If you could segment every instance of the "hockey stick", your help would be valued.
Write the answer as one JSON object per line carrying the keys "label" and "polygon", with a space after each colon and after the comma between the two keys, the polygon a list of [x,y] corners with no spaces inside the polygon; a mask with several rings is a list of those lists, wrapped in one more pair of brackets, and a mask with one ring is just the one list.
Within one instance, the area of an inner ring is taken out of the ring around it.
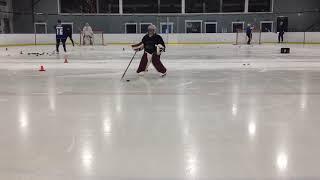
{"label": "hockey stick", "polygon": [[131,59],[129,64],[128,65],[121,78],[121,81],[123,79],[125,75],[133,60],[138,51],[135,51],[135,52],[132,58]]}

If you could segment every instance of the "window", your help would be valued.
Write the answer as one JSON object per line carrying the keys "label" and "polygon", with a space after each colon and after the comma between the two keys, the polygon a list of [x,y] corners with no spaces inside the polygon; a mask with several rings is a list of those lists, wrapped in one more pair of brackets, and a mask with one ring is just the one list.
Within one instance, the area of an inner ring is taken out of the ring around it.
{"label": "window", "polygon": [[137,33],[137,23],[126,23],[125,26],[125,33],[129,34],[133,34]]}
{"label": "window", "polygon": [[288,17],[283,16],[279,16],[278,18],[277,16],[277,32],[281,31],[280,30],[280,28],[283,28],[286,33],[288,30]]}
{"label": "window", "polygon": [[97,13],[97,7],[96,0],[60,0],[61,8],[61,12],[64,13]]}
{"label": "window", "polygon": [[131,14],[138,13],[181,13],[181,0],[133,0],[123,0],[123,12],[126,13],[133,13]]}
{"label": "window", "polygon": [[98,1],[99,3],[99,13],[119,13],[119,0],[100,0]]}
{"label": "window", "polygon": [[6,33],[11,33],[10,20],[8,18],[4,18],[3,21],[3,32]]}
{"label": "window", "polygon": [[185,32],[188,33],[202,33],[202,21],[200,20],[186,20],[185,23]]}
{"label": "window", "polygon": [[219,12],[220,10],[220,0],[185,0],[186,8],[186,13],[208,13]]}
{"label": "window", "polygon": [[173,33],[173,23],[169,22],[170,23],[160,23],[160,28],[161,28],[160,32],[163,34],[166,34]]}
{"label": "window", "polygon": [[205,22],[205,33],[217,33],[217,22]]}
{"label": "window", "polygon": [[38,34],[47,34],[47,24],[45,23],[35,23],[35,27],[34,25],[35,29],[35,33]]}
{"label": "window", "polygon": [[0,0],[0,6],[7,6],[7,0]]}
{"label": "window", "polygon": [[[71,28],[71,32],[73,32],[73,22],[62,22],[61,24],[66,28]],[[82,32],[82,27],[81,30]]]}
{"label": "window", "polygon": [[272,32],[273,30],[273,21],[261,21],[260,26],[261,32]]}
{"label": "window", "polygon": [[223,12],[244,12],[245,0],[223,0]]}
{"label": "window", "polygon": [[271,10],[271,0],[249,0],[249,7],[248,11],[251,12],[270,12]]}
{"label": "window", "polygon": [[163,13],[181,13],[181,0],[160,0],[160,12]]}
{"label": "window", "polygon": [[242,32],[244,29],[244,22],[232,22],[232,32],[234,33],[238,32]]}
{"label": "window", "polygon": [[123,12],[126,13],[158,13],[159,9],[158,8],[158,0],[123,0]]}
{"label": "window", "polygon": [[142,33],[143,34],[148,32],[148,26],[152,24],[153,23],[140,23],[140,33]]}

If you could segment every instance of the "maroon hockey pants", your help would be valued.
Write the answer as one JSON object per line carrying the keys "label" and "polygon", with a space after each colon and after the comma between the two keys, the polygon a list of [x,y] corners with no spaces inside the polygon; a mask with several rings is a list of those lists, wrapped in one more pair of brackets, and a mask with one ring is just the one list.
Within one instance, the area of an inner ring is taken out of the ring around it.
{"label": "maroon hockey pants", "polygon": [[[165,74],[167,70],[162,63],[160,59],[160,56],[153,54],[152,57],[151,62],[158,72]],[[143,72],[147,70],[146,69],[148,65],[148,60],[147,53],[144,53],[144,54],[141,59],[139,67],[137,71],[137,73]]]}

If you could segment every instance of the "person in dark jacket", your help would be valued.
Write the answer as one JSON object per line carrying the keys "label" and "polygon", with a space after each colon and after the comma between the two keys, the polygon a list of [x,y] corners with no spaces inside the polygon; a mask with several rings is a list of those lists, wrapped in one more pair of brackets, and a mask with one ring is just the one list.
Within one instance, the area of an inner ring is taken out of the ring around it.
{"label": "person in dark jacket", "polygon": [[279,32],[277,33],[279,33],[278,36],[278,43],[283,43],[284,39],[284,35],[285,31],[284,23],[281,21],[279,25],[279,29],[278,27]]}
{"label": "person in dark jacket", "polygon": [[67,38],[64,28],[61,23],[61,20],[58,20],[56,27],[55,25],[56,35],[56,52],[59,53],[59,47],[61,42],[62,42],[64,51],[64,52],[68,51],[66,49],[66,40]]}
{"label": "person in dark jacket", "polygon": [[156,26],[152,25],[151,24],[148,28],[148,32],[143,38],[141,42],[132,46],[133,50],[138,51],[144,50],[144,53],[140,62],[137,72],[140,75],[144,75],[144,73],[148,71],[148,68],[151,63],[153,64],[156,70],[160,73],[162,77],[166,75],[167,71],[167,70],[162,63],[160,59],[161,53],[164,52],[166,47],[162,37],[156,33]]}
{"label": "person in dark jacket", "polygon": [[252,38],[252,34],[253,26],[250,25],[252,24],[248,24],[247,28],[246,29],[246,33],[248,40],[247,44],[250,45],[251,43]]}
{"label": "person in dark jacket", "polygon": [[73,47],[74,46],[74,42],[72,36],[73,32],[72,31],[72,27],[69,25],[67,25],[63,28],[65,29],[67,38],[69,38],[72,43]]}

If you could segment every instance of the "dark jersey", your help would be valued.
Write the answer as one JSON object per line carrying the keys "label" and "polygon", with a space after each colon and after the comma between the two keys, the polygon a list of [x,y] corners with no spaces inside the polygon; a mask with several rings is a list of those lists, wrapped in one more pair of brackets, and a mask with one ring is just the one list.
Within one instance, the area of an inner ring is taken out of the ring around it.
{"label": "dark jersey", "polygon": [[67,36],[71,36],[72,34],[72,28],[71,27],[67,25],[68,26],[64,26],[64,30],[65,30]]}
{"label": "dark jersey", "polygon": [[252,29],[249,25],[246,30],[247,35],[248,34],[251,34],[252,33]]}
{"label": "dark jersey", "polygon": [[279,32],[285,32],[285,29],[284,25],[279,25]]}
{"label": "dark jersey", "polygon": [[165,44],[161,36],[157,34],[156,34],[150,37],[148,34],[143,37],[142,42],[144,45],[144,49],[147,53],[152,54],[156,52],[157,51],[156,46],[156,45],[161,44],[164,48],[165,46]]}
{"label": "dark jersey", "polygon": [[63,26],[62,25],[58,25],[55,27],[56,31],[56,39],[66,39],[66,34]]}

